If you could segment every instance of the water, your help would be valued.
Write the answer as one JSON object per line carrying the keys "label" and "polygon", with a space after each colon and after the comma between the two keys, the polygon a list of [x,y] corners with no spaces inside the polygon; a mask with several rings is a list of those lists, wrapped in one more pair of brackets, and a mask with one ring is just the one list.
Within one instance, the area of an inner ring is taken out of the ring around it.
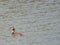
{"label": "water", "polygon": [[[0,45],[60,45],[60,0],[0,0]],[[20,32],[21,33],[25,35],[21,37],[16,37],[14,38],[10,36],[11,32],[10,31],[10,27],[13,26],[16,28],[16,32]]]}

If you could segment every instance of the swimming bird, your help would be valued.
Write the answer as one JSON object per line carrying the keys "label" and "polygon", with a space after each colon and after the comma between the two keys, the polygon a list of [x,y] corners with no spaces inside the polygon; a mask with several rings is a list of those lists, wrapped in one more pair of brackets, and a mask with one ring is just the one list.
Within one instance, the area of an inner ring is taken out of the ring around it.
{"label": "swimming bird", "polygon": [[18,36],[23,36],[23,34],[15,32],[15,29],[13,25],[11,28],[10,26],[11,32],[11,34],[13,37]]}

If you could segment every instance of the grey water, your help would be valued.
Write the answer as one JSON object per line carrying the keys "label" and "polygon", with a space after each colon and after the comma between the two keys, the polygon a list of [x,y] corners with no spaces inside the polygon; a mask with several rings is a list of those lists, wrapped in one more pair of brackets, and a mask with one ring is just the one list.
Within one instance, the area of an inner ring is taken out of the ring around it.
{"label": "grey water", "polygon": [[[0,45],[60,45],[60,0],[0,0]],[[11,32],[10,27],[13,26],[16,28],[16,32],[22,33],[24,36],[20,37],[14,37],[14,38],[10,36]]]}

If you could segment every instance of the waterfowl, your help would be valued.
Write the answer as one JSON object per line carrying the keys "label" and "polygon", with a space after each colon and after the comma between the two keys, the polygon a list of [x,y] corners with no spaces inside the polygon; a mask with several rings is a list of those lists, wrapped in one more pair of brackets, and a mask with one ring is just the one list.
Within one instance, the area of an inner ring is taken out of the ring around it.
{"label": "waterfowl", "polygon": [[10,27],[11,31],[11,35],[15,37],[16,36],[23,36],[23,34],[15,32],[15,28],[14,27]]}

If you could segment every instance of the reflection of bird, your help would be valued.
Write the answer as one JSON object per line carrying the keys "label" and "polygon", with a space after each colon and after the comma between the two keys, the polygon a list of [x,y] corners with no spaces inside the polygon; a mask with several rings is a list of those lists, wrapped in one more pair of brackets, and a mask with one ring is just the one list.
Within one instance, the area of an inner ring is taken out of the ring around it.
{"label": "reflection of bird", "polygon": [[11,35],[15,37],[16,36],[23,36],[23,34],[15,32],[15,28],[14,27],[10,27],[11,31]]}

